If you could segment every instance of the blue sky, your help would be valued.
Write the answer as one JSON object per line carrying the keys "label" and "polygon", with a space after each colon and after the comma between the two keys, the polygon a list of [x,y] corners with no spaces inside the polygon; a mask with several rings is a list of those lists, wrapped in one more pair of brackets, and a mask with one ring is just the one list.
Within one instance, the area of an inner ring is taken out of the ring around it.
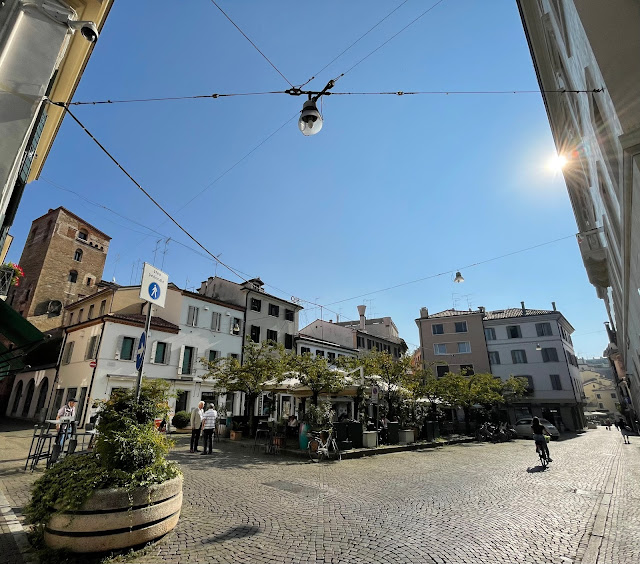
{"label": "blue sky", "polygon": [[[555,149],[540,94],[466,95],[330,96],[323,101],[324,129],[313,137],[302,137],[295,122],[304,98],[279,95],[74,107],[73,111],[130,173],[215,255],[249,277],[260,276],[274,294],[327,305],[323,318],[357,318],[356,304],[365,302],[368,317],[390,315],[408,344],[419,345],[415,319],[423,305],[433,312],[453,307],[500,309],[526,304],[529,308],[550,309],[553,300],[575,328],[574,343],[578,355],[599,356],[606,345],[605,310],[587,279],[575,238],[576,225],[562,177],[545,168]],[[285,90],[290,86],[208,0],[182,2],[139,0],[115,3],[74,99],[83,101]],[[180,287],[194,287],[217,271],[214,262],[174,242],[194,246],[119,171],[69,117],[64,122],[39,181],[28,186],[11,233],[16,237],[8,258],[18,260],[32,219],[61,204],[113,237],[103,276],[123,284],[139,282],[138,260],[156,263]],[[335,92],[536,90],[538,86],[515,1],[446,0],[336,82]],[[304,82],[402,2],[362,0],[324,2],[221,0],[219,4],[295,86]],[[316,90],[351,67],[436,2],[410,0],[308,85]],[[460,268],[466,281],[455,285],[450,274],[347,301],[351,297]],[[561,241],[470,268],[462,267],[564,237]],[[161,237],[139,223],[170,237],[167,255],[153,254]],[[301,327],[320,316],[320,310],[308,304],[300,316]],[[215,180],[286,122],[285,126],[223,177]],[[219,265],[217,275],[239,280]]]}

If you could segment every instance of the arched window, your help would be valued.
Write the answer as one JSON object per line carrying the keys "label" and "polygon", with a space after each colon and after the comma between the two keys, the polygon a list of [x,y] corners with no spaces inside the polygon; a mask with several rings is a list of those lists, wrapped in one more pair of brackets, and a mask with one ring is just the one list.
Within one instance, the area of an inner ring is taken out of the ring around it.
{"label": "arched window", "polygon": [[73,270],[71,272],[70,270],[68,277],[68,281],[72,283],[76,283],[77,281],[78,274],[77,271]]}
{"label": "arched window", "polygon": [[75,251],[73,260],[79,262],[81,262],[83,253],[81,249],[76,249]]}
{"label": "arched window", "polygon": [[35,411],[36,417],[40,411],[44,409],[46,401],[48,394],[48,379],[46,376],[41,382]]}
{"label": "arched window", "polygon": [[77,238],[81,240],[87,241],[88,237],[88,232],[85,230],[82,229],[78,231]]}
{"label": "arched window", "polygon": [[14,401],[12,411],[15,414],[17,414],[18,405],[22,395],[23,386],[23,382],[19,381],[17,386],[16,388],[16,392],[14,397]]}
{"label": "arched window", "polygon": [[22,413],[22,417],[26,417],[28,416],[31,404],[35,389],[35,382],[33,378],[31,378],[27,386],[25,400],[23,407]]}

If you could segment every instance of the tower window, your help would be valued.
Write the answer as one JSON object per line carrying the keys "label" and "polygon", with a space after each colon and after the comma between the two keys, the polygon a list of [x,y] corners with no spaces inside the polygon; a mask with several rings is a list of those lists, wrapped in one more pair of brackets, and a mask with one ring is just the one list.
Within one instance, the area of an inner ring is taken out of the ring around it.
{"label": "tower window", "polygon": [[68,281],[72,283],[76,283],[78,274],[77,271],[73,270],[71,272],[70,270],[68,277]]}
{"label": "tower window", "polygon": [[76,249],[75,253],[74,254],[74,261],[81,262],[83,253],[81,249]]}
{"label": "tower window", "polygon": [[88,233],[84,230],[79,230],[77,236],[78,239],[85,241],[87,241],[88,237]]}

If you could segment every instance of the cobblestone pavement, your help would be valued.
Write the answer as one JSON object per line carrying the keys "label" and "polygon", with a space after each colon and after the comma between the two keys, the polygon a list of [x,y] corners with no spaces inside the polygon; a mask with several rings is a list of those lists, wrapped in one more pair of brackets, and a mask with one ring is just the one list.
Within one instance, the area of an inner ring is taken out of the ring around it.
{"label": "cobblestone pavement", "polygon": [[[172,456],[181,463],[185,476],[183,509],[178,527],[132,563],[232,562],[239,563],[281,562],[286,563],[318,562],[383,563],[423,562],[427,563],[638,564],[640,557],[640,437],[631,437],[632,445],[623,445],[619,433],[602,428],[550,445],[553,462],[547,471],[540,471],[532,440],[493,445],[476,443],[317,464],[294,459],[267,456],[224,442],[217,445],[213,456],[189,455],[187,440],[182,438]],[[13,464],[0,459],[4,491],[17,509],[25,502],[30,475],[4,474]],[[0,434],[0,453],[4,453],[7,438]]]}

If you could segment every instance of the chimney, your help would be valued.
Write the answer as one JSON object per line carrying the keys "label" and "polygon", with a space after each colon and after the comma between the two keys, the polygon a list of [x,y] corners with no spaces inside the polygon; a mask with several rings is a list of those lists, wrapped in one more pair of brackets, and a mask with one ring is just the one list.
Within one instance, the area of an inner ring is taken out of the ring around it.
{"label": "chimney", "polygon": [[366,322],[365,313],[366,309],[366,305],[358,305],[357,308],[359,313],[360,321],[360,330],[364,331],[365,330]]}
{"label": "chimney", "polygon": [[428,318],[429,316],[428,308],[424,307],[423,306],[420,310],[420,317],[423,318]]}
{"label": "chimney", "polygon": [[521,301],[521,307],[523,315],[526,315],[525,301]]}
{"label": "chimney", "polygon": [[553,311],[557,311],[556,309],[556,305],[555,301],[550,302],[552,303],[552,307]]}
{"label": "chimney", "polygon": [[486,313],[486,308],[483,306],[478,306],[479,313],[480,312],[484,314]]}

